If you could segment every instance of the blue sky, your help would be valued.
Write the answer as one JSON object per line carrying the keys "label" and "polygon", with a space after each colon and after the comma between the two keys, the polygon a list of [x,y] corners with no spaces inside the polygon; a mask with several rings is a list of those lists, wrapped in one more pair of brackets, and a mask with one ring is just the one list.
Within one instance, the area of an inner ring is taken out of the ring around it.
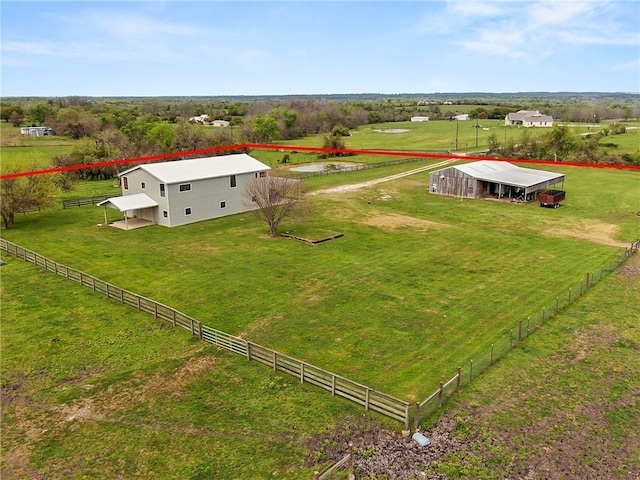
{"label": "blue sky", "polygon": [[297,94],[569,91],[640,92],[640,3],[636,0],[566,0],[504,1],[460,0],[438,1],[287,1],[283,2],[261,1],[107,1],[1,1],[1,96],[67,96],[252,95]]}

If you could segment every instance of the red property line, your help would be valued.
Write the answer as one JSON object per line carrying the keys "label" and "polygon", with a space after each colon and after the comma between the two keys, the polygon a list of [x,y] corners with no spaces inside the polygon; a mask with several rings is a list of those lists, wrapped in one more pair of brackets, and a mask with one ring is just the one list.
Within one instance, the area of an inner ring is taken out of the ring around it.
{"label": "red property line", "polygon": [[196,150],[176,152],[142,157],[131,158],[86,164],[61,167],[0,175],[0,180],[46,174],[126,164],[131,163],[141,163],[170,158],[195,155],[241,149],[253,149],[326,153],[363,154],[369,155],[414,157],[442,159],[477,160],[484,160],[505,161],[517,163],[526,163],[548,165],[559,165],[632,170],[640,170],[640,166],[630,165],[623,165],[603,164],[546,160],[532,160],[513,158],[501,158],[466,155],[444,154],[408,151],[349,149],[336,149],[316,147],[248,143]]}

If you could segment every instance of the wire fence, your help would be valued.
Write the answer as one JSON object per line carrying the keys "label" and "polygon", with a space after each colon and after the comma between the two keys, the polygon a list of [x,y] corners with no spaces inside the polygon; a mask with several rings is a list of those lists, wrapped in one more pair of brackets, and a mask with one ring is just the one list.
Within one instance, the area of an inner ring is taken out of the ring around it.
{"label": "wire fence", "polygon": [[[329,167],[319,171],[299,172],[288,170],[285,176],[303,179],[305,178],[351,172],[391,166],[409,163],[414,163],[420,161],[425,161],[425,158],[419,157],[412,157],[410,158],[404,158],[374,163],[351,165],[340,165],[336,164],[335,168]],[[335,159],[336,163],[341,159]],[[331,165],[331,162],[326,162],[330,165]],[[345,157],[339,157],[343,159]]]}
{"label": "wire fence", "polygon": [[519,344],[528,337],[561,310],[571,304],[610,273],[614,271],[640,249],[640,239],[638,239],[617,256],[601,266],[599,270],[587,273],[584,278],[570,286],[566,292],[556,297],[555,302],[544,307],[534,315],[521,320],[507,333],[498,339],[486,350],[463,366],[458,368],[454,376],[446,382],[441,382],[440,387],[422,402],[416,403],[413,418],[414,422],[413,426],[417,431],[421,420],[427,417],[443,406],[444,402],[456,392],[462,386],[471,382],[515,346]]}

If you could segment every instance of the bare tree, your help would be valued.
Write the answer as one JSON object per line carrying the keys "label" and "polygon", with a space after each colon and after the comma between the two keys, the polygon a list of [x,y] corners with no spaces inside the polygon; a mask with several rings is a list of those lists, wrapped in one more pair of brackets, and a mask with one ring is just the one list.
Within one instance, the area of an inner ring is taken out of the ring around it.
{"label": "bare tree", "polygon": [[301,181],[296,179],[281,177],[273,177],[267,176],[253,179],[247,185],[245,189],[246,202],[253,210],[257,218],[268,224],[271,237],[276,237],[278,228],[282,220],[289,215],[301,196]]}

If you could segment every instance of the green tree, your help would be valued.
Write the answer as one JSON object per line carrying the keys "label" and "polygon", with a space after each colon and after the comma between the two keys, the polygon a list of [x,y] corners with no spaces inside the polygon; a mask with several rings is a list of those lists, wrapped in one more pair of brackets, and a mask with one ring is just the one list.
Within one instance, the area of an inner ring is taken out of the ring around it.
{"label": "green tree", "polygon": [[158,145],[163,152],[170,152],[174,147],[175,137],[176,135],[173,127],[165,123],[156,123],[149,131],[147,135],[150,140],[157,145]]}
{"label": "green tree", "polygon": [[33,107],[29,109],[27,113],[31,123],[38,125],[45,125],[49,120],[55,116],[57,109],[52,105],[48,103],[39,103]]}
{"label": "green tree", "polygon": [[[44,175],[34,175],[23,177],[6,178],[0,181],[0,194],[1,198],[0,207],[0,212],[5,230],[10,228],[14,223],[16,213],[25,212],[32,210],[45,208],[52,205],[59,190],[55,176],[50,174]],[[30,170],[38,170],[38,163],[35,162]],[[6,173],[8,174],[17,173],[17,169]]]}
{"label": "green tree", "polygon": [[252,131],[254,140],[259,143],[269,143],[280,138],[280,130],[276,119],[272,117],[257,116],[254,120]]}
{"label": "green tree", "polygon": [[545,146],[554,156],[554,160],[562,160],[567,159],[570,154],[576,150],[577,146],[577,140],[575,134],[565,125],[557,125],[553,127],[552,131],[547,134],[543,140]]}
{"label": "green tree", "polygon": [[21,106],[16,104],[12,104],[10,105],[2,105],[0,108],[0,118],[6,122],[10,122],[17,127],[21,124],[24,119],[24,114],[23,110]]}

